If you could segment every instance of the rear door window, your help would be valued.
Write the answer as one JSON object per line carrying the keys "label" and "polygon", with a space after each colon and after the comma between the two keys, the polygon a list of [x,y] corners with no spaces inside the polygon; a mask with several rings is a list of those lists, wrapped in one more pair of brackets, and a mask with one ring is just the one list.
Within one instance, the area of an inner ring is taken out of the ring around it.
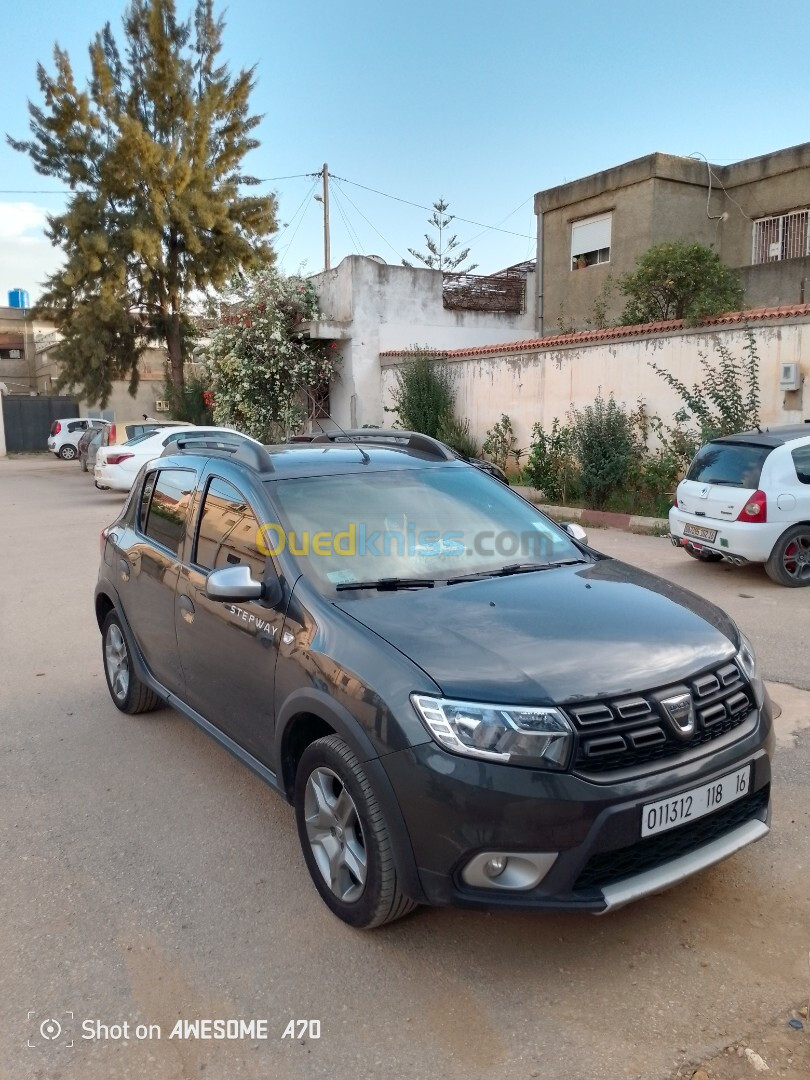
{"label": "rear door window", "polygon": [[718,442],[706,444],[698,453],[691,464],[686,479],[704,484],[728,486],[750,489],[758,489],[763,465],[773,448],[755,444]]}
{"label": "rear door window", "polygon": [[810,485],[810,445],[792,450],[791,454],[799,482],[803,484]]}
{"label": "rear door window", "polygon": [[[166,469],[157,473],[155,480],[150,479],[156,474],[149,474],[143,490],[140,515],[142,528],[145,535],[175,554],[179,552],[185,532],[188,509],[195,486],[195,474],[192,470]],[[146,507],[147,492],[151,485],[151,497]]]}

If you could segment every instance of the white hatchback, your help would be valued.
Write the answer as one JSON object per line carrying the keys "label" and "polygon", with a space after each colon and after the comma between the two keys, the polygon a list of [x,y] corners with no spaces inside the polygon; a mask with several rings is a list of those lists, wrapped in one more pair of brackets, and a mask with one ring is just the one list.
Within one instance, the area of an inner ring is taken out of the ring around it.
{"label": "white hatchback", "polygon": [[88,428],[102,428],[109,425],[106,420],[77,417],[55,419],[52,423],[47,443],[48,450],[64,460],[74,460],[78,454],[78,444],[81,437]]}
{"label": "white hatchback", "polygon": [[746,432],[722,437],[703,446],[690,465],[686,478],[679,484],[669,518],[671,541],[695,558],[710,561],[725,561],[738,566],[749,562],[763,563],[769,576],[779,584],[795,587],[810,586],[810,426],[801,425]]}
{"label": "white hatchback", "polygon": [[179,426],[165,427],[139,434],[124,443],[98,447],[94,474],[96,488],[128,492],[131,488],[140,469],[145,463],[161,455],[166,447],[191,434],[199,436],[221,437],[233,432],[228,428],[195,426]]}

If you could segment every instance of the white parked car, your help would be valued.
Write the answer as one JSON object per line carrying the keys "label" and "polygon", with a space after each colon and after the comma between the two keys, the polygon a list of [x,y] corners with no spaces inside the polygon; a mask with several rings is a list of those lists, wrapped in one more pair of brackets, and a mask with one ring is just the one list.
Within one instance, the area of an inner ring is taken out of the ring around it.
{"label": "white parked car", "polygon": [[704,445],[693,460],[686,477],[677,487],[675,503],[669,515],[671,541],[693,557],[708,561],[724,561],[737,565],[751,562],[764,564],[767,573],[776,583],[793,587],[810,586],[810,425],[800,425],[724,436]]}
{"label": "white parked car", "polygon": [[166,447],[191,434],[213,438],[230,434],[230,429],[219,427],[210,427],[187,425],[160,429],[139,434],[124,443],[98,447],[94,472],[95,484],[98,488],[126,492],[130,490],[141,467],[147,462],[161,455]]}
{"label": "white parked car", "polygon": [[52,423],[47,443],[48,450],[64,460],[74,460],[78,455],[78,444],[81,437],[88,428],[103,428],[109,424],[106,420],[77,417],[55,419]]}

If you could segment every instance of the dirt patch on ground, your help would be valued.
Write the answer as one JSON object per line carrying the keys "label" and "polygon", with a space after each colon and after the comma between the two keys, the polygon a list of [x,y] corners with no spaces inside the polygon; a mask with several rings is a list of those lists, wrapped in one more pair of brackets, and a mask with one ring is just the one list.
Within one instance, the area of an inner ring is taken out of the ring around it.
{"label": "dirt patch on ground", "polygon": [[808,1080],[810,1076],[810,1029],[807,1018],[807,1003],[796,1009],[778,1016],[768,1025],[743,1041],[731,1044],[723,1051],[700,1065],[681,1066],[672,1080],[747,1080],[761,1075],[786,1078],[790,1080]]}

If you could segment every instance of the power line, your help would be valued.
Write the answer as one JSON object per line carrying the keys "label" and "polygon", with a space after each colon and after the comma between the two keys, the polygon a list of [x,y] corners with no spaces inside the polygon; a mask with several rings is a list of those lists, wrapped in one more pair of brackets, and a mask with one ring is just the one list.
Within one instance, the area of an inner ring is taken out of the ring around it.
{"label": "power line", "polygon": [[345,225],[350,238],[354,243],[361,254],[365,255],[365,252],[357,234],[350,223],[342,204],[343,198],[346,196],[340,190],[338,185],[335,185],[333,189],[336,205]]}
{"label": "power line", "polygon": [[[348,179],[331,175],[336,179],[387,198],[428,211],[435,208],[426,206],[395,196]],[[469,224],[487,231],[496,231],[526,239],[534,239],[531,236],[504,229],[461,217],[457,215],[452,215],[453,220]]]}
{"label": "power line", "polygon": [[351,204],[357,212],[383,241],[397,256],[401,260],[403,258],[399,252],[383,235],[363,213],[346,192],[341,189],[341,193]]}

